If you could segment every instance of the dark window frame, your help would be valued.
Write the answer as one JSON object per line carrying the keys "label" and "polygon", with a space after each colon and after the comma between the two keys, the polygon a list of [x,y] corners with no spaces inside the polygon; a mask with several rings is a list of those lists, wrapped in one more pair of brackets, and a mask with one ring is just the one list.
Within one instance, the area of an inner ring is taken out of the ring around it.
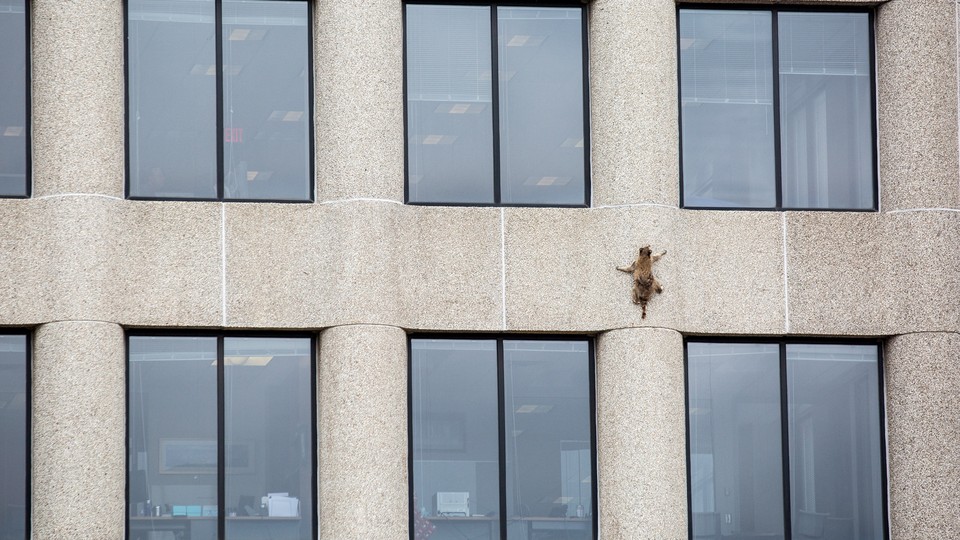
{"label": "dark window frame", "polygon": [[313,0],[290,0],[304,2],[307,6],[307,109],[308,139],[307,143],[308,163],[308,197],[302,200],[294,199],[261,199],[251,198],[237,199],[224,197],[225,176],[224,171],[224,117],[223,113],[224,97],[223,70],[223,29],[222,0],[215,0],[215,17],[216,115],[216,129],[211,135],[216,137],[217,142],[216,163],[217,168],[216,181],[217,196],[213,198],[193,197],[171,197],[135,196],[131,194],[131,162],[130,158],[131,138],[129,121],[131,113],[130,107],[129,10],[129,0],[123,0],[124,26],[124,139],[125,147],[124,156],[125,164],[124,187],[125,198],[129,200],[158,201],[220,202],[235,203],[251,202],[264,203],[295,204],[307,204],[315,202],[316,193],[314,104],[315,98],[314,71],[314,32],[313,23],[314,13]]}
{"label": "dark window frame", "polygon": [[[879,170],[877,95],[876,28],[876,16],[874,7],[831,5],[729,4],[715,3],[692,3],[678,2],[676,14],[677,85],[678,89],[677,99],[678,129],[679,193],[680,208],[691,210],[759,211],[766,212],[772,211],[861,212],[879,212]],[[772,47],[771,45],[773,102],[775,181],[776,201],[774,207],[709,206],[686,206],[684,202],[682,114],[680,32],[680,13],[684,10],[743,11],[765,11],[771,14]],[[871,208],[784,207],[782,194],[781,139],[778,20],[777,16],[779,12],[810,13],[863,13],[868,15],[870,77],[871,145],[873,203]]]}
{"label": "dark window frame", "polygon": [[408,517],[409,539],[415,540],[415,511],[414,500],[413,395],[412,346],[413,340],[422,339],[455,340],[472,340],[495,341],[497,354],[498,445],[499,491],[499,539],[507,540],[507,535],[506,440],[506,423],[504,365],[504,349],[503,345],[505,341],[578,341],[587,343],[588,351],[590,439],[591,449],[591,474],[592,534],[594,539],[599,539],[598,518],[599,513],[598,500],[598,486],[596,380],[595,341],[591,336],[579,335],[479,334],[475,333],[408,333],[407,338],[407,434],[408,444],[407,473],[410,480],[408,484]]}
{"label": "dark window frame", "polygon": [[[504,207],[561,208],[591,208],[590,112],[588,16],[589,12],[586,2],[578,0],[530,0],[525,2],[514,0],[471,1],[467,0],[433,1],[429,0],[406,0],[402,5],[403,103],[404,150],[404,204],[422,206]],[[410,200],[409,149],[408,127],[407,32],[406,9],[407,5],[472,6],[490,7],[491,21],[491,88],[493,172],[494,201],[489,203],[414,202]],[[501,203],[500,138],[498,28],[497,7],[578,8],[582,10],[581,25],[581,43],[584,151],[584,202],[580,204],[516,203]]]}
{"label": "dark window frame", "polygon": [[25,86],[24,118],[25,158],[25,164],[24,193],[17,195],[0,195],[1,199],[28,199],[32,197],[32,91],[32,56],[31,52],[32,34],[31,15],[32,11],[31,0],[24,0],[24,15],[23,20],[25,39],[24,48],[25,70],[24,78]]}
{"label": "dark window frame", "polygon": [[730,338],[705,336],[689,336],[684,339],[683,349],[685,442],[687,521],[689,540],[695,540],[693,536],[693,515],[691,475],[691,449],[689,373],[688,344],[693,343],[751,344],[775,344],[779,346],[779,363],[781,446],[783,505],[784,540],[792,540],[790,467],[787,365],[786,346],[799,344],[816,345],[867,345],[876,347],[877,353],[880,451],[880,464],[881,474],[880,483],[882,502],[883,540],[890,540],[886,422],[886,412],[883,343],[881,339],[850,339],[830,338],[820,339],[812,337],[781,338],[759,337],[755,338],[743,337]]}
{"label": "dark window frame", "polygon": [[[222,539],[226,538],[226,504],[225,413],[225,362],[221,361],[224,356],[224,340],[228,338],[297,338],[310,340],[311,374],[311,437],[312,459],[310,492],[313,496],[313,503],[310,512],[312,519],[313,538],[319,538],[319,506],[317,498],[319,460],[317,423],[318,417],[317,394],[317,377],[318,371],[317,352],[318,340],[317,335],[301,332],[253,331],[232,330],[211,332],[198,330],[154,329],[156,330],[128,330],[124,338],[125,377],[125,433],[124,446],[125,456],[129,456],[130,450],[131,417],[129,413],[130,405],[130,339],[134,337],[193,337],[216,338],[217,342],[217,470],[217,538]],[[125,540],[130,540],[130,472],[128,463],[125,468],[124,511]]]}
{"label": "dark window frame", "polygon": [[32,388],[33,381],[32,374],[33,361],[32,340],[32,333],[27,330],[12,328],[0,328],[0,336],[22,336],[25,340],[25,416],[25,424],[26,428],[24,433],[25,451],[25,477],[24,481],[25,487],[24,499],[25,515],[24,540],[31,539],[32,493],[32,400],[33,395]]}

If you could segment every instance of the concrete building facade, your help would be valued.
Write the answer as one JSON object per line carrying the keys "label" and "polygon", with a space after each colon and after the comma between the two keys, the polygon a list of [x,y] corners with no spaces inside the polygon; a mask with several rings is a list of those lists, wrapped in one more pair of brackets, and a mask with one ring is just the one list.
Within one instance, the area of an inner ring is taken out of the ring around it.
{"label": "concrete building facade", "polygon": [[[595,345],[599,535],[604,539],[684,539],[688,537],[684,361],[684,339],[689,336],[876,338],[883,343],[889,531],[896,540],[960,537],[960,141],[958,137],[958,4],[952,0],[890,0],[884,3],[806,0],[811,6],[875,5],[879,212],[706,211],[679,208],[679,143],[676,2],[672,0],[592,0],[588,21],[592,201],[588,208],[435,207],[404,205],[403,3],[397,0],[313,2],[315,203],[292,204],[127,200],[124,193],[125,139],[124,4],[119,0],[30,1],[32,125],[32,197],[0,200],[0,325],[29,332],[32,347],[31,536],[37,539],[122,539],[125,533],[126,333],[136,328],[294,330],[317,335],[317,413],[319,537],[333,540],[408,539],[408,334],[418,332],[590,335]],[[645,320],[630,300],[630,280],[614,267],[628,263],[644,243],[669,252],[655,267],[666,291],[651,302]]]}

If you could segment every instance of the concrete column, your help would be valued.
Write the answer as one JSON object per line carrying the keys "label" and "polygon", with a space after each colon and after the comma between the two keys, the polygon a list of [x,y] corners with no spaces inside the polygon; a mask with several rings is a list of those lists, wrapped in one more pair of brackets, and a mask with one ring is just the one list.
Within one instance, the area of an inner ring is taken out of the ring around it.
{"label": "concrete column", "polygon": [[679,159],[678,85],[677,72],[676,9],[675,0],[595,0],[590,3],[589,25],[592,179],[594,206],[640,203],[678,205]]}
{"label": "concrete column", "polygon": [[34,334],[33,382],[32,501],[32,537],[38,539],[116,540],[124,536],[125,448],[125,350],[123,328],[113,323],[75,321],[44,324]]}
{"label": "concrete column", "polygon": [[353,325],[330,328],[320,335],[318,401],[320,538],[334,540],[396,540],[408,537],[407,418],[407,339],[404,331],[395,327],[370,325]]}
{"label": "concrete column", "polygon": [[404,155],[402,24],[403,3],[397,0],[314,1],[314,53],[315,117],[317,201],[325,201],[363,197],[403,201]]}
{"label": "concrete column", "polygon": [[596,361],[597,389],[599,506],[601,538],[616,539],[687,540],[687,528],[685,403],[682,335],[675,331],[656,328],[629,328],[603,333],[598,340]]}
{"label": "concrete column", "polygon": [[79,0],[68,2],[53,0],[32,0],[32,35],[33,163],[34,196],[68,193],[88,193],[123,197],[124,163],[123,1],[115,0]]}
{"label": "concrete column", "polygon": [[956,208],[960,203],[960,190],[958,186],[957,35],[956,4],[952,1],[924,1],[892,0],[877,7],[876,42],[877,70],[880,193],[882,210],[929,208]]}
{"label": "concrete column", "polygon": [[960,333],[914,333],[890,339],[885,350],[885,360],[889,503],[891,538],[903,540],[957,537],[960,520],[960,427]]}

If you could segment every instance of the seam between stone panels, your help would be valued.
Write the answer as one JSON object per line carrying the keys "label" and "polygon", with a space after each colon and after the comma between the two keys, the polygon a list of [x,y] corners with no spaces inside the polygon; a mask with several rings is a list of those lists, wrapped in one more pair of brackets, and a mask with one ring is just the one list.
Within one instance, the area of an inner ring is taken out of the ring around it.
{"label": "seam between stone panels", "polygon": [[125,326],[116,321],[101,320],[95,319],[57,319],[38,323],[32,325],[28,325],[25,327],[33,327],[38,328],[42,326],[53,324],[78,323],[101,324],[108,324],[110,325],[123,327]]}
{"label": "seam between stone panels", "polygon": [[54,194],[46,195],[33,198],[36,200],[41,200],[50,198],[73,197],[96,197],[122,201],[126,199],[119,197],[101,194],[87,193],[63,193],[59,194]]}
{"label": "seam between stone panels", "polygon": [[403,202],[389,199],[373,198],[367,198],[359,197],[361,198],[335,199],[326,201],[322,201],[316,204],[326,205],[347,203],[354,202],[374,202],[389,203],[403,206]]}
{"label": "seam between stone panels", "polygon": [[507,328],[506,294],[506,270],[505,247],[505,209],[501,207],[500,212],[501,244],[501,295],[502,317],[502,328],[505,332]]}
{"label": "seam between stone panels", "polygon": [[960,212],[960,209],[952,208],[913,208],[909,209],[902,209],[892,210],[885,212],[888,214],[900,213],[913,212]]}
{"label": "seam between stone panels", "polygon": [[905,336],[916,335],[933,334],[937,334],[960,335],[960,331],[955,331],[945,330],[941,331],[933,330],[925,330],[923,331],[912,331],[895,334],[886,335],[883,339],[887,342],[892,339]]}
{"label": "seam between stone panels", "polygon": [[225,224],[226,204],[221,202],[221,228],[220,233],[221,247],[221,296],[222,326],[227,326],[227,284],[226,269],[227,265],[226,258],[226,237]]}
{"label": "seam between stone panels", "polygon": [[790,334],[790,319],[789,296],[788,264],[787,241],[787,228],[786,213],[781,213],[782,227],[782,239],[783,261],[783,275],[784,297],[784,334]]}
{"label": "seam between stone panels", "polygon": [[955,15],[955,61],[954,72],[957,84],[956,88],[957,96],[957,108],[956,112],[957,116],[958,150],[958,182],[957,186],[958,192],[958,197],[960,197],[960,10],[958,10],[959,1],[954,1]]}

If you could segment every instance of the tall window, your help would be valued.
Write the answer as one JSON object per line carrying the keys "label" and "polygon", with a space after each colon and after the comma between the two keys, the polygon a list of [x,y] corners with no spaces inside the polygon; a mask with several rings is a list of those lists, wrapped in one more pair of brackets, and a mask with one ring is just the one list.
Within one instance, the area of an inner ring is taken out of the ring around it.
{"label": "tall window", "polygon": [[877,344],[814,343],[755,343],[692,341],[687,343],[687,363],[690,525],[690,539],[740,540],[760,538],[844,540],[848,539],[883,540],[887,538],[885,500],[883,425],[880,391],[881,371]]}
{"label": "tall window", "polygon": [[411,433],[411,537],[416,540],[474,539],[479,540],[505,539],[528,540],[552,538],[584,540],[596,538],[595,436],[592,351],[590,341],[551,339],[478,339],[415,338],[410,341]]}
{"label": "tall window", "polygon": [[29,168],[30,140],[28,85],[27,78],[28,45],[27,26],[28,19],[25,0],[0,0],[0,197],[29,197],[28,172]]}
{"label": "tall window", "polygon": [[128,195],[133,198],[305,201],[312,200],[310,2],[300,0],[128,0]]}
{"label": "tall window", "polygon": [[679,9],[680,80],[682,151],[682,204],[686,207],[868,210],[877,208],[874,136],[872,17],[869,12],[823,12],[771,9],[693,9]]}
{"label": "tall window", "polygon": [[307,540],[316,537],[315,487],[314,344],[310,337],[266,337],[135,335],[129,337],[128,440],[128,539],[133,540],[172,538],[239,540],[244,539]]}
{"label": "tall window", "polygon": [[527,7],[488,5],[439,5],[411,3],[406,4],[407,202],[433,204],[585,206],[589,203],[586,154],[587,142],[586,69],[584,60],[585,8],[577,2],[573,7]]}
{"label": "tall window", "polygon": [[29,384],[28,339],[25,334],[2,334],[0,338],[0,540],[28,540],[29,506],[29,421],[30,403]]}

